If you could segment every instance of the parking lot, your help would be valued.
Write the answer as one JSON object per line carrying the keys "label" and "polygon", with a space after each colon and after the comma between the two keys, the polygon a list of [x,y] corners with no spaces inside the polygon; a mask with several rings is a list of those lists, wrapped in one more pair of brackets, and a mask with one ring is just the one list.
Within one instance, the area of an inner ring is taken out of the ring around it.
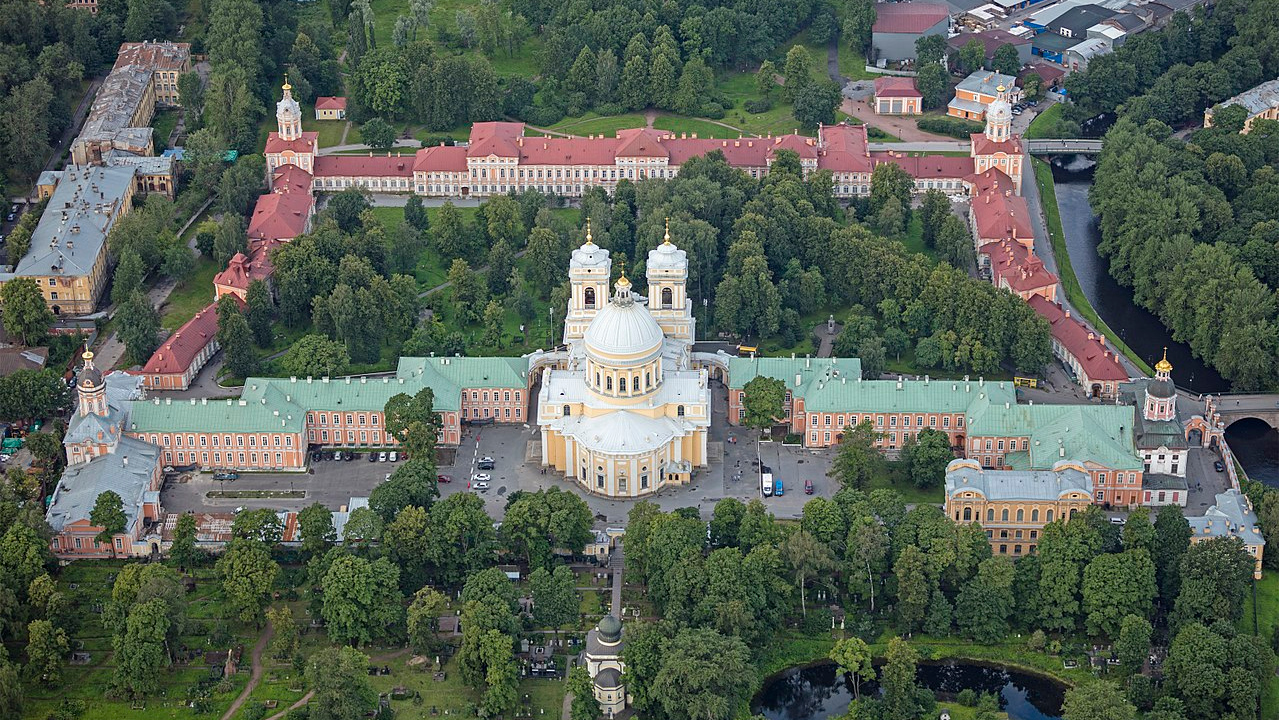
{"label": "parking lot", "polygon": [[[298,510],[316,501],[336,511],[349,503],[350,497],[365,497],[402,463],[370,462],[364,454],[351,461],[324,460],[311,462],[309,472],[285,473],[241,473],[235,482],[216,482],[211,473],[197,473],[165,484],[161,500],[167,512],[233,512],[236,508]],[[442,496],[472,491],[485,500],[486,510],[494,519],[502,517],[508,497],[518,490],[531,491],[552,487],[580,492],[601,523],[623,523],[635,502],[588,495],[574,482],[555,472],[541,469],[538,430],[529,426],[493,425],[465,428],[452,465],[440,465],[438,472],[454,480],[438,485]],[[690,485],[667,488],[648,498],[666,510],[694,505],[708,519],[716,502],[728,496],[747,501],[761,496],[754,431],[728,426],[725,418],[726,400],[722,386],[715,390],[714,419],[710,439],[712,461],[707,468],[696,468]],[[759,444],[759,457],[785,485],[784,496],[763,498],[770,511],[782,518],[798,517],[809,497],[802,492],[805,478],[813,481],[816,495],[831,496],[837,487],[826,475],[833,451],[812,451],[771,442]],[[305,492],[304,497],[208,499],[207,493],[220,490]],[[468,486],[477,471],[490,474],[489,487],[481,491]],[[494,469],[482,472],[476,465],[485,456],[494,459]]]}

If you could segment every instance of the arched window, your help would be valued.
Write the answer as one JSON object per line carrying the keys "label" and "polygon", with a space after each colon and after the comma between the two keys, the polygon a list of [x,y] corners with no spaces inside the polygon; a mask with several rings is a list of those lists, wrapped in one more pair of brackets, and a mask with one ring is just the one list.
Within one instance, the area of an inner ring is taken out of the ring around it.
{"label": "arched window", "polygon": [[1024,522],[1024,509],[1019,508],[1016,513],[1016,521],[1019,523]]}
{"label": "arched window", "polygon": [[646,389],[652,388],[651,372],[645,372],[645,385]]}
{"label": "arched window", "polygon": [[1039,522],[1039,509],[1032,509],[1031,518],[1032,522]]}
{"label": "arched window", "polygon": [[679,405],[677,408],[677,417],[684,417],[685,413],[685,409],[683,405]]}
{"label": "arched window", "polygon": [[594,308],[596,304],[596,296],[595,289],[591,287],[587,287],[584,291],[584,303],[586,308]]}
{"label": "arched window", "polygon": [[671,308],[673,304],[673,293],[671,288],[667,287],[662,289],[661,294],[661,298],[662,308],[667,309]]}
{"label": "arched window", "polygon": [[611,376],[606,378],[605,386],[607,390],[611,391],[613,388],[613,384]]}
{"label": "arched window", "polygon": [[627,378],[624,376],[618,378],[618,388],[619,392],[623,393],[627,392]]}
{"label": "arched window", "polygon": [[569,417],[571,414],[571,407],[568,405],[564,405],[562,408],[562,415],[565,417]]}
{"label": "arched window", "polygon": [[1009,519],[1009,510],[1006,508],[1002,510],[1002,515],[1001,520],[1006,523]]}
{"label": "arched window", "polygon": [[986,518],[987,522],[993,522],[995,517],[993,508],[989,508],[987,511],[987,516]]}
{"label": "arched window", "polygon": [[1054,510],[1050,509],[1046,511],[1046,522],[1051,523],[1054,519]]}
{"label": "arched window", "polygon": [[972,511],[970,507],[965,507],[963,511],[963,517],[964,521],[972,521]]}

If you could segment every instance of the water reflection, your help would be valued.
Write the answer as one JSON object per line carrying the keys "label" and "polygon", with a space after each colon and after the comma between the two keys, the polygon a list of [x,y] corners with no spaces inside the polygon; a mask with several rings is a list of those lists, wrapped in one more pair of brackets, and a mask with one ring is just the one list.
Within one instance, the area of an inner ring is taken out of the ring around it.
{"label": "water reflection", "polygon": [[[1059,720],[1065,688],[1051,679],[975,663],[951,661],[942,663],[920,664],[916,679],[920,685],[936,692],[941,700],[952,700],[963,689],[972,689],[981,693],[999,693],[1002,707],[1011,720]],[[834,663],[822,663],[787,670],[771,678],[753,701],[751,711],[773,720],[822,720],[844,714],[853,697],[851,682],[844,676],[838,674]],[[879,691],[875,683],[863,683],[862,695],[874,695]]]}

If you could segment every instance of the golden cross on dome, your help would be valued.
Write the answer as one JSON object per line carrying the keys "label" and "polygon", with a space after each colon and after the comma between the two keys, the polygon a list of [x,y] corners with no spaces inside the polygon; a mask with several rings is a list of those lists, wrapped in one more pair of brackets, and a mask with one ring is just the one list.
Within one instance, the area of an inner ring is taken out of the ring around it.
{"label": "golden cross on dome", "polygon": [[587,243],[592,243],[591,222],[589,216],[586,220],[586,239]]}
{"label": "golden cross on dome", "polygon": [[665,217],[665,226],[664,245],[670,245],[671,243],[669,228],[669,217]]}

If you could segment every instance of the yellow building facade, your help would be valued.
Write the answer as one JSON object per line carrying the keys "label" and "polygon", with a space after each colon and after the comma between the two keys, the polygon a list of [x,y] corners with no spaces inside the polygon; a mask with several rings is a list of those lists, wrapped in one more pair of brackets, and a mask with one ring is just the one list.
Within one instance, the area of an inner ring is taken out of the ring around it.
{"label": "yellow building facade", "polygon": [[1045,525],[1060,519],[1068,520],[1092,504],[1092,481],[1087,469],[1075,463],[1062,462],[1047,471],[987,470],[974,460],[956,459],[946,469],[944,512],[958,523],[979,522],[986,533],[995,554],[1021,556],[1034,553]]}
{"label": "yellow building facade", "polygon": [[637,293],[623,272],[608,297],[611,263],[608,252],[593,243],[588,226],[586,242],[573,253],[570,270],[571,295],[565,322],[565,350],[535,355],[531,364],[542,369],[538,408],[543,465],[563,473],[588,492],[611,497],[641,497],[655,493],[665,486],[690,482],[693,468],[707,465],[707,435],[710,424],[710,397],[707,370],[693,368],[691,350],[696,325],[685,290],[687,255],[667,239],[649,254],[646,267],[649,284],[647,297]]}

